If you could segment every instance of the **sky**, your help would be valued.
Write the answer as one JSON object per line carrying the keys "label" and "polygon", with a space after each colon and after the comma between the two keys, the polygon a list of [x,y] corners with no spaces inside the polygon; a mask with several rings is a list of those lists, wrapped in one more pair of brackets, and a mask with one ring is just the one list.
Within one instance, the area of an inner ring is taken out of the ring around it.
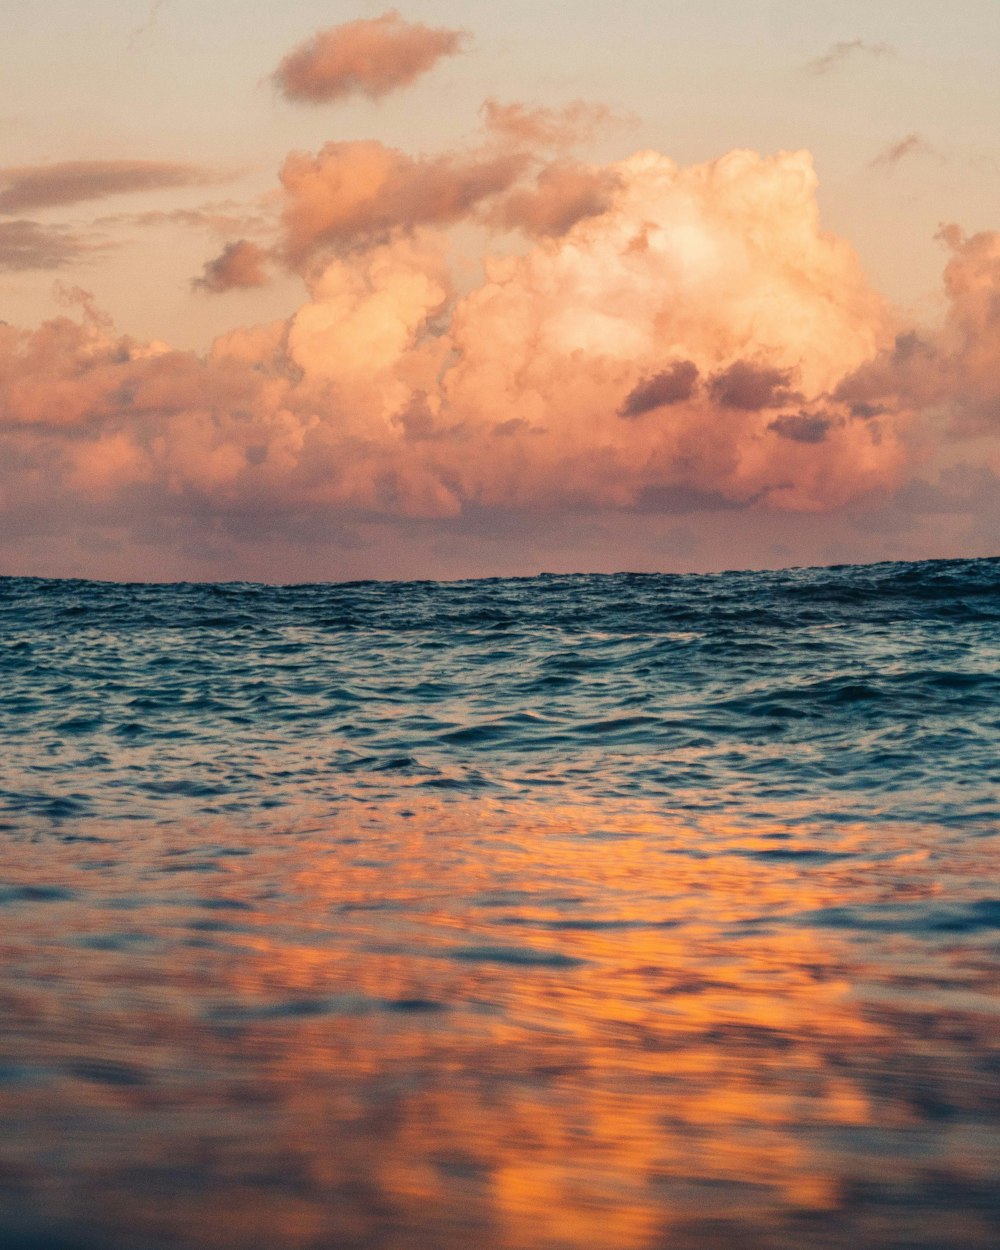
{"label": "sky", "polygon": [[0,574],[151,580],[313,581],[364,578],[450,578],[580,571],[695,571],[1000,554],[1000,5],[991,0],[802,3],[798,0],[657,0],[385,4],[245,0],[9,0],[0,19],[6,70],[0,86]]}

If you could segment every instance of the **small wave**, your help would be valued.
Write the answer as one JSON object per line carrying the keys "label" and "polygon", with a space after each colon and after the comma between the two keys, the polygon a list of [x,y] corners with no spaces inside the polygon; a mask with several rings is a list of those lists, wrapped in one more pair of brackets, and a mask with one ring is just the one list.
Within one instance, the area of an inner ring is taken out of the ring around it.
{"label": "small wave", "polygon": [[940,813],[945,792],[950,821],[996,809],[993,769],[1000,750],[1000,633],[1000,559],[695,576],[632,574],[434,583],[356,583],[302,586],[140,586],[0,578],[0,612],[6,627],[0,669],[6,687],[0,722],[7,748],[0,762],[0,808],[58,822],[89,818],[164,819],[163,808],[268,810],[303,797],[336,799],[369,793],[373,778],[452,791],[574,789],[594,797],[640,796],[693,808],[762,811],[778,796],[826,805],[841,820],[849,800],[860,818],[890,812],[871,796],[892,792],[910,815]]}

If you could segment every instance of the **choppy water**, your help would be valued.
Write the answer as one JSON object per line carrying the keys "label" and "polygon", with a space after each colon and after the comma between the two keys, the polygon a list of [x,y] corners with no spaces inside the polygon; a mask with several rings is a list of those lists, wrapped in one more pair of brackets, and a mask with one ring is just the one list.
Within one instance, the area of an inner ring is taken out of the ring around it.
{"label": "choppy water", "polygon": [[1000,560],[705,576],[587,576],[459,583],[163,587],[0,579],[0,1245],[65,1250],[354,1250],[695,1250],[822,1247],[990,1250],[1000,1242],[1000,846]]}

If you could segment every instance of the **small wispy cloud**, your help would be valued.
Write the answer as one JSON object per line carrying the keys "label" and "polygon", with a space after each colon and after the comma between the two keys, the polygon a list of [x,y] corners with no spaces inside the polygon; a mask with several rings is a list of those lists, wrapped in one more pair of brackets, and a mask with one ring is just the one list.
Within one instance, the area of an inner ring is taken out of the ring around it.
{"label": "small wispy cloud", "polygon": [[806,69],[814,75],[822,76],[849,60],[859,55],[878,58],[895,56],[895,49],[887,43],[870,43],[859,38],[853,40],[836,42],[822,55],[807,64]]}
{"label": "small wispy cloud", "polygon": [[193,230],[201,230],[225,236],[271,233],[273,224],[268,214],[240,201],[228,200],[208,203],[197,207],[167,210],[153,209],[140,212],[113,214],[95,218],[92,224],[102,229],[122,227],[131,228],[155,228],[175,226]]}
{"label": "small wispy cloud", "polygon": [[128,160],[99,161],[92,160],[63,162],[50,165],[0,169],[0,212],[5,215],[150,190],[203,185],[222,181],[224,176],[200,166],[162,161]]}
{"label": "small wispy cloud", "polygon": [[158,15],[168,0],[153,0],[145,20],[131,31],[128,43],[128,50],[132,51],[143,36],[151,30],[156,24]]}
{"label": "small wispy cloud", "polygon": [[109,245],[98,243],[92,238],[63,226],[43,224],[28,220],[15,220],[0,223],[0,271],[10,272],[59,269],[76,263],[95,251],[107,250]]}
{"label": "small wispy cloud", "polygon": [[869,168],[873,169],[892,170],[904,159],[911,156],[937,156],[936,150],[924,137],[914,132],[888,145],[869,162]]}

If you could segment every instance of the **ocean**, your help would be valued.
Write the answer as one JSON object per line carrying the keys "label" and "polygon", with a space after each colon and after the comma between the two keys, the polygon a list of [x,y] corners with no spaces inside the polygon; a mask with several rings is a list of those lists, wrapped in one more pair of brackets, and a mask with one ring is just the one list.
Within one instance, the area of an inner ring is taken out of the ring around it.
{"label": "ocean", "polygon": [[996,1250],[1000,1226],[1000,559],[686,576],[617,574],[438,583],[148,585],[0,578],[0,1246],[22,1250]]}

